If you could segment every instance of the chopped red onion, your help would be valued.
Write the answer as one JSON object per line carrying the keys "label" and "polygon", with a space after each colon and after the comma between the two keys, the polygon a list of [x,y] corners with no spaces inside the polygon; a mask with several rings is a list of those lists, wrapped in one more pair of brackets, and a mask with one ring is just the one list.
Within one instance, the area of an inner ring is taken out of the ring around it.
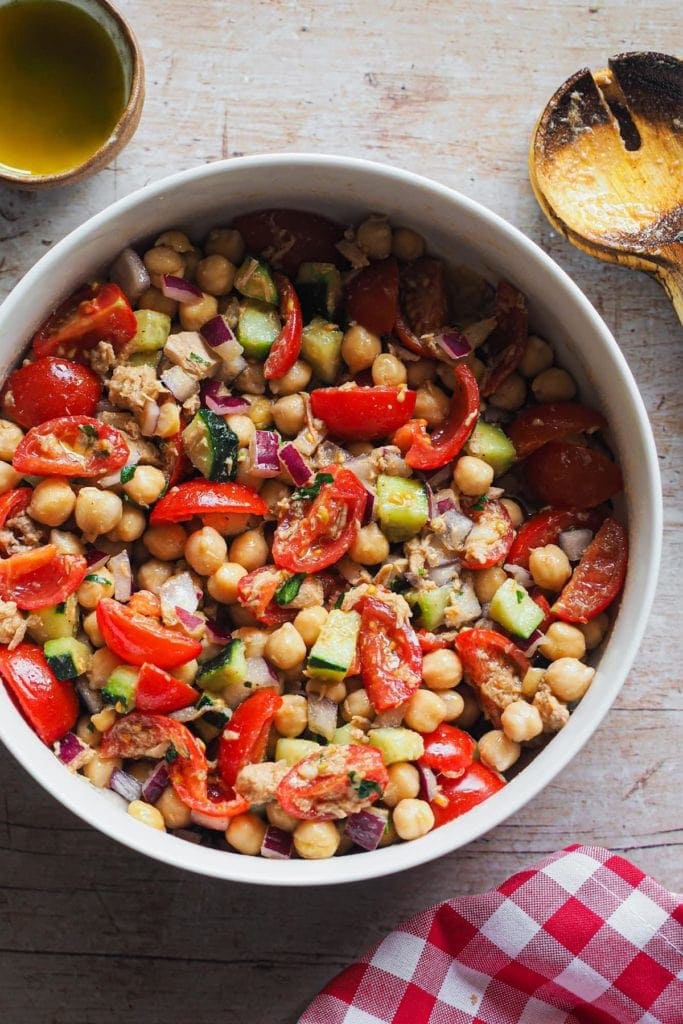
{"label": "chopped red onion", "polygon": [[166,624],[174,626],[180,617],[177,613],[179,609],[192,615],[198,607],[198,598],[194,583],[189,573],[185,571],[169,578],[159,589],[159,597],[161,605],[162,616]]}
{"label": "chopped red onion", "polygon": [[535,629],[527,640],[522,640],[516,637],[514,638],[521,651],[529,658],[533,657],[542,642],[545,638],[545,634],[539,629]]}
{"label": "chopped red onion", "polygon": [[86,755],[86,760],[89,760],[92,755],[92,749],[72,732],[68,732],[64,737],[55,743],[53,749],[55,754],[63,764],[73,770],[77,770],[77,762],[83,763],[83,755]]}
{"label": "chopped red onion", "polygon": [[420,786],[419,796],[423,800],[430,802],[434,799],[438,791],[438,785],[435,773],[428,767],[422,764],[418,761],[416,765],[419,776]]}
{"label": "chopped red onion", "polygon": [[200,616],[190,613],[180,606],[176,606],[175,611],[178,620],[188,634],[194,637],[203,630],[206,621]]}
{"label": "chopped red onion", "polygon": [[291,858],[292,846],[292,835],[282,829],[269,825],[266,830],[262,843],[261,850],[261,855],[268,859],[284,860]]}
{"label": "chopped red onion", "polygon": [[466,338],[472,349],[479,348],[498,325],[498,318],[494,316],[473,323],[468,325],[462,329],[462,333]]}
{"label": "chopped red onion", "polygon": [[262,687],[279,683],[278,677],[265,658],[259,656],[246,658],[247,670],[247,680],[257,687]]}
{"label": "chopped red onion", "polygon": [[188,374],[181,366],[173,365],[162,372],[160,379],[164,385],[178,402],[183,403],[199,390],[199,384],[197,379]]}
{"label": "chopped red onion", "polygon": [[346,462],[345,468],[349,469],[366,488],[375,482],[377,478],[377,469],[369,454],[352,457]]}
{"label": "chopped red onion", "polygon": [[149,437],[154,435],[159,420],[160,412],[160,407],[156,401],[151,400],[147,400],[143,408],[140,423],[140,429],[143,436]]}
{"label": "chopped red onion", "polygon": [[280,461],[284,467],[289,473],[293,481],[296,486],[303,486],[311,479],[312,471],[297,448],[291,443],[287,443],[279,450],[279,457]]}
{"label": "chopped red onion", "polygon": [[262,478],[272,478],[278,476],[281,470],[278,455],[279,437],[275,431],[255,430],[251,438],[249,447],[250,463],[250,471],[254,476]]}
{"label": "chopped red onion", "polygon": [[193,303],[203,298],[203,291],[183,278],[167,274],[163,274],[161,289],[163,295],[182,304],[187,303]]}
{"label": "chopped red onion", "polygon": [[128,247],[122,251],[111,266],[109,272],[109,278],[113,283],[118,285],[131,303],[135,304],[140,297],[150,286],[150,278],[147,270],[141,258],[132,248]]}
{"label": "chopped red onion", "polygon": [[128,553],[125,549],[109,559],[109,566],[112,572],[114,579],[114,596],[116,600],[125,603],[130,600],[132,593],[132,571]]}
{"label": "chopped red onion", "polygon": [[450,358],[458,360],[469,355],[471,351],[471,346],[466,336],[456,328],[450,328],[446,331],[435,335],[434,340]]}
{"label": "chopped red onion", "polygon": [[231,631],[226,627],[222,625],[215,619],[208,619],[206,622],[206,632],[207,638],[211,643],[223,646],[230,642],[232,635]]}
{"label": "chopped red onion", "polygon": [[202,383],[202,399],[208,409],[221,415],[232,415],[248,413],[251,404],[249,399],[241,395],[234,395],[229,392],[222,381],[215,380],[208,380]]}
{"label": "chopped red onion", "polygon": [[566,554],[570,562],[578,562],[593,538],[593,532],[589,529],[574,529],[572,530],[562,531],[559,535],[558,542],[559,546]]}
{"label": "chopped red onion", "polygon": [[303,455],[307,457],[311,457],[323,438],[317,431],[306,425],[297,435],[292,442],[293,446]]}
{"label": "chopped red onion", "polygon": [[310,732],[323,737],[328,741],[332,741],[337,725],[337,715],[338,711],[337,704],[327,697],[308,694],[308,725]]}
{"label": "chopped red onion", "polygon": [[100,712],[104,705],[103,699],[100,692],[90,687],[86,679],[82,678],[75,681],[75,688],[82,702],[87,710],[91,714],[95,714]]}
{"label": "chopped red onion", "polygon": [[109,788],[120,795],[129,802],[140,799],[142,791],[142,785],[137,779],[122,769],[115,768],[109,780]]}
{"label": "chopped red onion", "polygon": [[525,567],[510,563],[504,564],[503,568],[510,576],[514,578],[517,583],[527,589],[533,585],[533,579],[530,573]]}
{"label": "chopped red onion", "polygon": [[474,524],[471,519],[455,508],[452,508],[443,513],[443,521],[445,526],[445,530],[440,536],[442,543],[452,551],[459,551],[473,528]]}
{"label": "chopped red onion", "polygon": [[191,818],[194,823],[212,831],[222,832],[226,831],[230,822],[230,817],[226,815],[222,817],[206,815],[200,812],[191,810]]}
{"label": "chopped red onion", "polygon": [[375,507],[375,495],[366,487],[366,499],[365,506],[362,518],[362,525],[366,525],[372,521]]}
{"label": "chopped red onion", "polygon": [[227,361],[237,355],[241,355],[244,351],[224,316],[218,315],[206,322],[200,329],[200,333],[208,345],[214,350],[216,354],[223,357],[223,350]]}
{"label": "chopped red onion", "polygon": [[404,703],[377,714],[373,720],[372,728],[396,728],[400,726],[402,722],[408,706]]}
{"label": "chopped red onion", "polygon": [[386,827],[386,822],[383,817],[370,811],[364,810],[348,816],[344,830],[346,835],[358,846],[367,851],[375,850],[380,843]]}
{"label": "chopped red onion", "polygon": [[438,566],[431,567],[428,571],[428,578],[438,587],[444,586],[453,581],[458,572],[461,563],[458,559],[444,563]]}
{"label": "chopped red onion", "polygon": [[450,463],[445,467],[441,468],[428,475],[421,475],[421,477],[424,481],[429,483],[433,490],[436,491],[447,485],[450,480],[452,473],[452,468]]}
{"label": "chopped red onion", "polygon": [[141,787],[141,794],[143,799],[149,803],[156,803],[170,782],[167,762],[164,760],[159,761]]}
{"label": "chopped red onion", "polygon": [[85,553],[87,568],[93,571],[104,566],[111,556],[109,553],[99,550],[90,544],[86,544]]}
{"label": "chopped red onion", "polygon": [[456,509],[456,504],[454,498],[450,496],[446,496],[439,498],[437,495],[436,502],[436,510],[438,515],[442,515],[452,509]]}

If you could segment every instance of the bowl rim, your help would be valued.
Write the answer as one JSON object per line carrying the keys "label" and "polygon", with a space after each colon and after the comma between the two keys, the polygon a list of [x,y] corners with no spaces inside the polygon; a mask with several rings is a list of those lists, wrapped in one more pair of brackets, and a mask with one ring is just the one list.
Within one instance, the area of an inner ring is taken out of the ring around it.
{"label": "bowl rim", "polygon": [[629,398],[636,428],[647,456],[647,507],[650,559],[645,575],[638,578],[639,617],[620,648],[618,683],[607,679],[593,701],[591,718],[575,716],[531,762],[541,770],[529,775],[529,765],[501,791],[465,815],[417,840],[362,854],[317,861],[292,860],[285,863],[198,846],[141,825],[124,813],[115,813],[103,797],[88,808],[81,788],[89,782],[66,771],[54,773],[54,752],[41,743],[19,713],[2,715],[2,707],[13,707],[0,687],[0,737],[13,755],[43,788],[89,825],[138,852],[175,867],[228,881],[285,886],[308,886],[362,881],[412,868],[456,850],[503,823],[543,789],[574,758],[595,731],[616,698],[633,663],[647,623],[657,584],[662,542],[662,498],[657,453],[645,407],[625,359],[609,329],[576,284],[535,242],[494,212],[457,191],[421,175],[372,160],[311,153],[278,153],[227,159],[180,171],[144,186],[118,200],[71,231],[28,271],[0,306],[0,321],[10,318],[27,293],[81,238],[92,237],[132,207],[166,197],[170,191],[240,171],[273,170],[284,163],[302,170],[327,167],[352,174],[356,172],[431,193],[472,215],[496,234],[508,237],[524,256],[542,267],[589,321],[601,341]]}

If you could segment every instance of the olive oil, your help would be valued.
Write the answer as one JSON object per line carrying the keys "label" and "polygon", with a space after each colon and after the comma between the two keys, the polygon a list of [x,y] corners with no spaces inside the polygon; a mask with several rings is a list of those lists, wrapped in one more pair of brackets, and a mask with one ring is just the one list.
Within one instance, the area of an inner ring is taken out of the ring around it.
{"label": "olive oil", "polygon": [[86,12],[62,0],[18,0],[0,8],[0,166],[32,175],[54,174],[72,169],[91,157],[107,139],[122,114],[126,101],[124,70],[115,46],[104,28]]}

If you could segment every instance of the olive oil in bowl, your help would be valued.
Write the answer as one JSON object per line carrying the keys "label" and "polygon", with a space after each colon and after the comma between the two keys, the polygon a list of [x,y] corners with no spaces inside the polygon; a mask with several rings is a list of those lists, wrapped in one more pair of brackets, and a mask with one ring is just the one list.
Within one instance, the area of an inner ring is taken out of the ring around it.
{"label": "olive oil in bowl", "polygon": [[42,177],[63,174],[87,162],[106,142],[122,116],[130,95],[130,79],[117,46],[103,24],[80,6],[58,0],[16,0],[4,5],[0,0],[0,173]]}

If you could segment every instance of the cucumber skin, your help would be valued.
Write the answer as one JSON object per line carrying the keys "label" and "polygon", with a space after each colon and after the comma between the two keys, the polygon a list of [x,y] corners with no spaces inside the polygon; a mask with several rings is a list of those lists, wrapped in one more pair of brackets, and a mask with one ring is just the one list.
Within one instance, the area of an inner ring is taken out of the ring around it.
{"label": "cucumber skin", "polygon": [[426,524],[429,516],[429,505],[425,486],[417,479],[391,476],[380,474],[377,480],[377,513],[383,533],[391,543],[403,542],[417,535]]}
{"label": "cucumber skin", "polygon": [[500,427],[494,424],[489,424],[479,419],[475,425],[474,429],[464,448],[466,454],[479,458],[491,466],[496,477],[508,471],[516,459],[516,453],[512,442]]}
{"label": "cucumber skin", "polygon": [[234,683],[244,683],[247,678],[247,667],[243,641],[236,639],[230,642],[218,655],[201,666],[196,681],[197,685],[206,690],[217,692]]}
{"label": "cucumber skin", "polygon": [[264,360],[267,356],[280,331],[280,319],[276,309],[256,299],[249,299],[241,306],[237,328],[237,337],[244,350],[245,357]]}
{"label": "cucumber skin", "polygon": [[339,680],[345,677],[354,659],[358,635],[360,628],[360,615],[354,611],[345,612],[334,608],[330,613],[309,655],[307,666],[310,677]]}

